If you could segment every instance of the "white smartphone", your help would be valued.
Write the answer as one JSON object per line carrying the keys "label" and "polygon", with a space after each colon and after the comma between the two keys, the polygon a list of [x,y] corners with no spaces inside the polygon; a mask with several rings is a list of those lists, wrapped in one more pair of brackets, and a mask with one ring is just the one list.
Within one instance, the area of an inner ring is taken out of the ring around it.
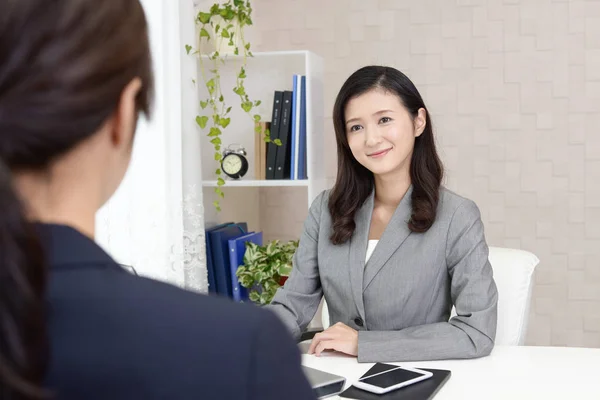
{"label": "white smartphone", "polygon": [[353,384],[357,388],[378,394],[382,394],[425,380],[431,378],[433,374],[429,371],[425,371],[414,368],[404,367],[398,367],[386,371],[363,377]]}

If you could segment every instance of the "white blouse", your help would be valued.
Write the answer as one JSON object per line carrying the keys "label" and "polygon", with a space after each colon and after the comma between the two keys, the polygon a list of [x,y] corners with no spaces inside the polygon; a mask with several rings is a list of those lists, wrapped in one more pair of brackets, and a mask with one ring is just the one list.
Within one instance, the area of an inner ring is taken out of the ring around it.
{"label": "white blouse", "polygon": [[366,254],[365,265],[371,256],[375,248],[378,243],[378,240],[369,240],[368,243]]}

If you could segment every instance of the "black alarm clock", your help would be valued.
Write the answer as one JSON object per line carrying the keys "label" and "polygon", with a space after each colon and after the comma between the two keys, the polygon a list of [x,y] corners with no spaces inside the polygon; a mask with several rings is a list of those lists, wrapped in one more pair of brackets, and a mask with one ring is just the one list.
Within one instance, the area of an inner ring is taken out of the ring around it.
{"label": "black alarm clock", "polygon": [[247,153],[243,147],[239,146],[235,149],[232,145],[223,151],[223,156],[221,160],[221,167],[223,172],[229,177],[233,179],[238,179],[242,177],[247,173],[249,165],[248,161],[246,157]]}

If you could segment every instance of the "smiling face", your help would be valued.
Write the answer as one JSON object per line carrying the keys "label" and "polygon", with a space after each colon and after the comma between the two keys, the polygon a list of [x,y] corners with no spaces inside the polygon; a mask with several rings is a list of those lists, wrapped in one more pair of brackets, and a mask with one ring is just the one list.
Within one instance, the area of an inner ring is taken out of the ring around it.
{"label": "smiling face", "polygon": [[415,141],[415,138],[422,134],[426,124],[426,111],[421,108],[415,118],[408,112],[397,95],[380,89],[373,89],[349,100],[345,108],[345,125],[348,142],[351,152],[358,162],[377,176],[408,172]]}

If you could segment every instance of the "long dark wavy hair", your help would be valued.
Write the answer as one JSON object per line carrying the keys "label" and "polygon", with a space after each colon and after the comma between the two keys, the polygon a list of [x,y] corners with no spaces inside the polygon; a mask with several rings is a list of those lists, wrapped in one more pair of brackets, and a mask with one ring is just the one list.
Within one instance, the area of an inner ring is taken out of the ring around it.
{"label": "long dark wavy hair", "polygon": [[146,18],[139,0],[0,0],[0,392],[0,398],[6,400],[43,398],[51,394],[42,387],[50,355],[47,334],[47,315],[45,298],[47,273],[43,251],[34,225],[26,218],[25,207],[14,189],[13,174],[20,171],[45,171],[51,162],[97,132],[117,108],[124,88],[136,77],[142,80],[142,88],[136,98],[138,112],[149,115],[153,90],[153,81]]}
{"label": "long dark wavy hair", "polygon": [[[427,109],[421,96],[414,84],[406,75],[394,68],[382,66],[366,66],[353,73],[342,86],[334,104],[333,119],[337,145],[338,165],[336,182],[329,197],[329,210],[333,223],[333,229],[330,239],[333,244],[343,244],[352,237],[356,226],[354,218],[357,211],[363,204],[374,188],[374,174],[363,166],[354,158],[348,143],[345,120],[345,109],[349,100],[374,89],[380,89],[397,95],[404,106],[413,117],[417,117],[419,109]],[[426,111],[426,126],[421,135],[416,138],[410,165],[410,177],[413,188],[411,198],[413,211],[407,225],[411,231],[421,233],[427,231],[435,221],[439,197],[439,192],[443,176],[443,166],[436,149],[430,114]]]}

